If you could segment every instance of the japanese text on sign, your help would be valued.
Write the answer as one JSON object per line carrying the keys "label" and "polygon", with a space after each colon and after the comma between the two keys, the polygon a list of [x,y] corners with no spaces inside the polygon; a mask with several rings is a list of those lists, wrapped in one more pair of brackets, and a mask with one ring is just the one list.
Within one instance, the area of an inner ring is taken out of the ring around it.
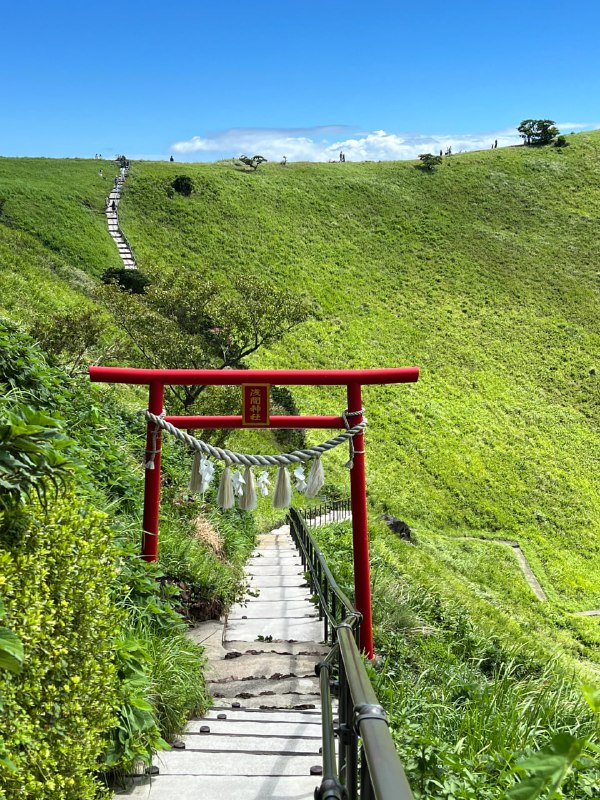
{"label": "japanese text on sign", "polygon": [[268,427],[270,420],[270,385],[255,385],[242,385],[242,425],[246,427]]}

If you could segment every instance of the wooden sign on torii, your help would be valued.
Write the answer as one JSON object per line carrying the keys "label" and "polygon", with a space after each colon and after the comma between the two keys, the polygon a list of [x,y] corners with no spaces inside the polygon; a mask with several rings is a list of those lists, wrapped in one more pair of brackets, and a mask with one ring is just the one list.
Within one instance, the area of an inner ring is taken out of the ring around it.
{"label": "wooden sign on torii", "polygon": [[[416,367],[355,370],[186,370],[138,369],[92,366],[89,370],[91,380],[95,382],[149,385],[149,412],[159,416],[163,411],[165,385],[240,386],[347,386],[347,411],[352,413],[354,424],[362,422],[362,385],[417,382],[420,370]],[[354,440],[354,459],[350,474],[355,593],[355,605],[363,617],[360,633],[360,645],[369,658],[373,658],[373,644],[364,443],[364,433],[359,433]],[[342,429],[346,427],[342,416],[271,416],[267,413],[263,419],[246,419],[242,416],[166,416],[164,420],[181,429],[234,429],[246,427],[313,429]],[[160,469],[161,431],[148,421],[145,463],[153,463],[153,468],[146,467],[144,498],[142,556],[147,561],[156,561],[158,548],[161,473]]]}

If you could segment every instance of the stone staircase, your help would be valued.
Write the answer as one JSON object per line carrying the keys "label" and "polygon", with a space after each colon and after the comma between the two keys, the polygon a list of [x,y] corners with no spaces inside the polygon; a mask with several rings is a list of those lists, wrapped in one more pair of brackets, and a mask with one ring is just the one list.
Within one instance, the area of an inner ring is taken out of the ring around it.
{"label": "stone staircase", "polygon": [[126,238],[120,229],[118,217],[118,206],[120,202],[123,184],[128,172],[128,167],[120,167],[119,176],[115,178],[113,187],[107,199],[107,203],[105,211],[106,215],[109,233],[115,242],[125,269],[137,269],[137,267],[133,253]]}
{"label": "stone staircase", "polygon": [[134,779],[122,796],[155,800],[306,800],[313,798],[321,770],[321,721],[319,689],[315,666],[329,650],[322,642],[323,628],[304,577],[301,560],[290,535],[289,526],[285,525],[261,537],[246,569],[247,591],[242,602],[233,607],[226,621],[204,623],[192,631],[192,638],[204,647],[208,661],[207,674],[214,705],[203,718],[190,721],[183,737],[170,751],[158,754],[154,762],[159,774]]}

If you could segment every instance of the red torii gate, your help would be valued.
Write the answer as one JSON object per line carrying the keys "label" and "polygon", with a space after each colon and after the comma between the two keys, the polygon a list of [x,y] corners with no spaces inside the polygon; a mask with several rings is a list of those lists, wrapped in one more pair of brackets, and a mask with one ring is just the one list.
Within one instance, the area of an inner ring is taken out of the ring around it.
{"label": "red torii gate", "polygon": [[[258,385],[347,386],[347,411],[353,413],[352,421],[355,425],[363,421],[361,391],[363,385],[417,382],[420,371],[417,367],[353,370],[184,370],[138,369],[91,366],[89,371],[91,382],[149,385],[149,411],[158,416],[163,412],[164,385]],[[373,659],[373,650],[370,575],[364,449],[364,435],[360,432],[355,438],[355,455],[350,475],[355,593],[356,608],[363,616],[360,640],[361,648]],[[147,422],[146,464],[153,456],[154,468],[145,470],[142,555],[145,560],[153,561],[157,559],[160,498],[161,430],[156,431],[153,422]],[[248,427],[241,416],[165,416],[166,421],[182,429],[232,429]],[[346,427],[342,416],[271,416],[267,424],[260,427],[305,429],[316,428],[340,429]]]}

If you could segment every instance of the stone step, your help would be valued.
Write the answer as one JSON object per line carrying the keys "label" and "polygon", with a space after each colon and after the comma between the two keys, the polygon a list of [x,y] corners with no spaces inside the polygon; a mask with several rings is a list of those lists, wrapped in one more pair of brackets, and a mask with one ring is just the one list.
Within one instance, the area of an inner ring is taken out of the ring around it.
{"label": "stone step", "polygon": [[297,800],[313,800],[315,788],[322,779],[314,776],[245,776],[239,780],[232,780],[229,775],[219,776],[197,776],[183,775],[159,776],[152,778],[144,778],[134,781],[134,788],[126,790],[127,796],[137,800],[213,800]]}
{"label": "stone step", "polygon": [[[204,720],[192,721],[188,726],[187,735],[194,734],[198,736],[207,736],[225,734],[240,736],[271,736],[280,737],[284,735],[292,737],[301,737],[313,741],[321,741],[321,725],[319,720],[310,723],[302,722],[298,723],[292,722],[279,722],[248,720]],[[209,734],[200,734],[200,727],[207,727],[211,730]]]}
{"label": "stone step", "polygon": [[281,695],[295,695],[291,699],[297,702],[303,701],[301,695],[308,694],[316,695],[319,691],[319,682],[316,676],[310,677],[288,678],[274,681],[261,679],[251,680],[239,680],[222,683],[207,682],[214,699],[247,700],[253,698],[256,706],[262,704],[262,700],[270,696]]}
{"label": "stone step", "polygon": [[[236,698],[234,701],[239,703],[242,708],[254,709],[277,710],[285,709],[294,710],[307,709],[316,710],[321,708],[321,700],[318,694],[303,695],[287,694],[265,695],[258,698],[254,697],[250,698]],[[232,700],[225,698],[213,698],[214,705],[225,710],[230,709]]]}
{"label": "stone step", "polygon": [[305,600],[273,602],[253,600],[241,605],[237,605],[232,608],[228,616],[228,620],[239,619],[271,619],[286,618],[311,617],[318,613],[315,605]]}
{"label": "stone step", "polygon": [[277,557],[285,556],[283,557],[297,556],[299,555],[298,550],[294,547],[280,547],[276,548],[272,547],[264,547],[258,548],[252,553],[252,558]]}
{"label": "stone step", "polygon": [[301,587],[308,589],[309,587],[304,577],[303,573],[295,571],[295,574],[282,574],[275,572],[275,574],[264,574],[254,576],[250,575],[249,588],[251,590],[258,588],[290,587]]}
{"label": "stone step", "polygon": [[[263,710],[248,708],[232,709],[225,713],[228,721],[250,722],[267,722],[290,723],[298,724],[302,723],[307,725],[315,723],[320,724],[320,712],[309,710],[300,711],[278,710]],[[203,724],[203,720],[216,720],[218,715],[223,713],[222,708],[209,708],[205,714],[202,720],[191,721],[192,726],[196,721],[198,725]]]}
{"label": "stone step", "polygon": [[256,558],[251,558],[247,563],[247,568],[250,569],[256,567],[273,566],[277,567],[292,566],[302,567],[302,563],[300,557],[297,555],[286,555],[278,557],[271,557],[263,556]]}
{"label": "stone step", "polygon": [[314,655],[320,657],[325,656],[329,651],[329,646],[316,641],[304,642],[251,642],[231,640],[223,643],[223,649],[227,652],[234,652],[255,654],[266,653],[272,653],[296,655]]}
{"label": "stone step", "polygon": [[225,659],[208,665],[206,676],[213,683],[228,681],[246,681],[250,679],[261,679],[278,680],[285,676],[304,677],[315,677],[315,665],[318,661],[317,657],[270,654],[263,653],[259,655],[244,654],[236,658]]}
{"label": "stone step", "polygon": [[289,576],[303,576],[303,571],[302,567],[296,564],[284,564],[280,565],[266,564],[264,565],[255,565],[247,567],[246,572],[247,575],[256,576],[269,576],[269,577],[282,575]]}
{"label": "stone step", "polygon": [[[295,640],[300,642],[317,641],[323,637],[323,625],[316,619],[300,617],[288,619],[275,619],[271,618],[265,619],[231,619],[227,625],[225,640],[253,641],[259,641],[259,636],[265,637],[270,636],[272,640],[283,641]],[[286,593],[294,589],[284,589]]]}
{"label": "stone step", "polygon": [[282,775],[309,776],[311,767],[321,764],[320,757],[310,754],[296,754],[292,751],[282,751],[254,753],[245,753],[233,759],[231,753],[203,752],[180,750],[157,753],[156,762],[162,775],[188,775],[209,776],[213,775],[234,776],[249,776]]}
{"label": "stone step", "polygon": [[253,587],[253,591],[259,592],[256,598],[265,601],[279,601],[304,599],[308,601],[311,595],[309,589],[298,586],[296,587],[266,587],[261,590],[260,587]]}
{"label": "stone step", "polygon": [[219,734],[214,733],[211,728],[211,734],[187,734],[179,738],[185,743],[187,752],[203,751],[230,752],[233,759],[239,753],[242,759],[247,752],[257,753],[266,752],[289,752],[309,754],[319,757],[319,749],[321,745],[321,737],[308,738],[300,736],[295,737],[289,736],[286,732],[279,736],[267,734],[232,734],[228,732]]}

